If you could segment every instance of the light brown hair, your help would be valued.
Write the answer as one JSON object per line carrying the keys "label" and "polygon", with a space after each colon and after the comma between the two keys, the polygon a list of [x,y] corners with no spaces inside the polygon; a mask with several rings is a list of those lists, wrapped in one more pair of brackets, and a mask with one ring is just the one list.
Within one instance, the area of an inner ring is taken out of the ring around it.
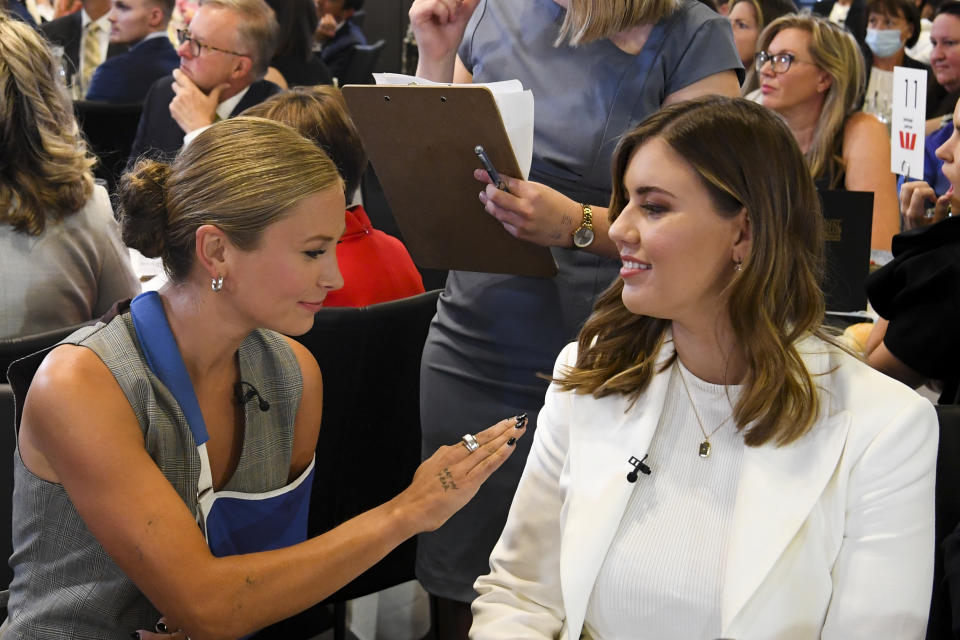
{"label": "light brown hair", "polygon": [[18,231],[37,236],[43,232],[49,219],[59,219],[81,209],[92,193],[94,183],[91,168],[97,161],[89,153],[74,116],[71,103],[63,85],[58,79],[58,64],[44,39],[32,27],[0,13],[0,222],[11,225]]}
{"label": "light brown hair", "polygon": [[275,95],[265,101],[246,110],[243,115],[263,117],[289,125],[323,149],[335,163],[345,184],[345,193],[348,203],[360,185],[360,181],[368,162],[358,132],[339,89],[328,85],[319,85],[312,87],[298,87]]}
{"label": "light brown hair", "polygon": [[[793,134],[782,120],[764,107],[745,100],[713,96],[682,102],[659,111],[622,139],[612,161],[614,190],[610,210],[611,219],[616,219],[629,199],[622,181],[634,153],[653,137],[663,141],[688,162],[701,179],[720,215],[731,216],[745,208],[750,224],[752,246],[741,271],[728,287],[727,313],[748,367],[743,390],[734,409],[734,420],[750,447],[773,442],[781,446],[802,437],[814,423],[820,408],[817,389],[796,348],[796,341],[812,333],[819,335],[825,307],[820,285],[823,268],[823,225],[817,193]],[[600,298],[578,337],[578,356],[575,366],[556,381],[562,389],[601,397],[616,393],[637,398],[657,372],[656,361],[671,321],[630,313],[621,300],[623,281],[619,278]]]}
{"label": "light brown hair", "polygon": [[679,0],[569,0],[569,5],[556,41],[558,45],[566,42],[573,46],[610,37],[627,29],[645,24],[653,24],[674,12],[679,5]]}
{"label": "light brown hair", "polygon": [[280,28],[273,11],[264,0],[200,0],[200,6],[215,6],[235,12],[241,19],[238,26],[238,35],[246,48],[244,52],[252,59],[253,71],[257,78],[263,78],[278,45]]}
{"label": "light brown hair", "polygon": [[242,250],[256,249],[264,229],[287,214],[292,207],[310,195],[329,189],[342,189],[342,181],[332,161],[323,151],[288,126],[270,120],[240,116],[216,123],[204,131],[182,150],[171,165],[149,160],[140,160],[133,171],[122,176],[119,192],[122,236],[125,243],[149,257],[161,257],[166,271],[174,282],[185,282],[195,262],[195,233],[201,225],[212,224],[224,231],[231,242]]}

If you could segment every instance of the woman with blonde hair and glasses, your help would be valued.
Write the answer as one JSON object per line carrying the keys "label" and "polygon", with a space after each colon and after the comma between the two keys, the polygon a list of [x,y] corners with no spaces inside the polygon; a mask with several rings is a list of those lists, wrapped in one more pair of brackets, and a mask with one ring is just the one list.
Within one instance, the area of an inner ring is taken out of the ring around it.
{"label": "woman with blonde hair and glasses", "polygon": [[622,139],[614,158],[610,235],[620,252],[621,275],[599,301],[576,341],[561,351],[504,532],[490,558],[490,573],[478,579],[471,640],[582,638],[923,638],[933,570],[933,522],[937,419],[928,401],[835,346],[820,330],[825,308],[820,283],[823,266],[823,226],[816,192],[794,137],[782,120],[751,101],[713,97],[664,108]]}
{"label": "woman with blonde hair and glasses", "polygon": [[334,164],[322,150],[287,126],[260,118],[239,117],[218,122],[199,134],[170,166],[146,159],[124,178],[120,192],[124,241],[149,257],[161,257],[170,280],[160,291],[142,294],[96,325],[74,333],[45,357],[25,397],[14,467],[12,582],[3,637],[27,639],[68,638],[239,638],[318,603],[368,568],[408,537],[438,526],[472,497],[481,483],[509,456],[525,427],[523,419],[509,419],[440,450],[420,466],[409,487],[391,500],[315,538],[307,539],[307,512],[323,397],[322,375],[311,353],[288,337],[308,331],[328,292],[341,285],[335,249],[344,228],[344,186]]}
{"label": "woman with blonde hair and glasses", "polygon": [[755,68],[760,77],[762,104],[778,113],[786,120],[807,160],[810,171],[818,188],[870,192],[874,193],[871,245],[873,249],[889,252],[892,238],[900,228],[895,176],[890,169],[890,144],[887,129],[873,116],[859,111],[864,85],[864,62],[857,43],[848,31],[824,18],[808,14],[783,16],[767,26],[761,35],[755,60]]}
{"label": "woman with blonde hair and glasses", "polygon": [[116,301],[139,293],[139,285],[131,269],[128,253],[121,241],[106,189],[94,183],[91,167],[96,161],[87,148],[73,114],[71,103],[58,79],[59,65],[43,38],[33,28],[0,12],[0,339],[72,326],[101,316]]}

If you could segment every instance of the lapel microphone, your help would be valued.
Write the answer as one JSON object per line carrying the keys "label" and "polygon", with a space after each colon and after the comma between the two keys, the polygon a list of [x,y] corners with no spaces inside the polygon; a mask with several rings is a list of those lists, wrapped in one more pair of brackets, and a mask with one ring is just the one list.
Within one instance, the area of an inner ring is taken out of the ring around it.
{"label": "lapel microphone", "polygon": [[648,454],[641,459],[637,459],[634,455],[630,457],[628,463],[635,468],[625,476],[629,483],[635,483],[638,478],[638,471],[646,475],[651,475],[651,468],[643,462],[648,458]]}
{"label": "lapel microphone", "polygon": [[[263,398],[255,387],[250,383],[242,380],[234,386],[236,400],[240,406],[245,406],[251,399],[256,398],[258,401],[258,407],[262,413],[270,410],[270,404]],[[245,393],[242,389],[245,384],[249,388]]]}

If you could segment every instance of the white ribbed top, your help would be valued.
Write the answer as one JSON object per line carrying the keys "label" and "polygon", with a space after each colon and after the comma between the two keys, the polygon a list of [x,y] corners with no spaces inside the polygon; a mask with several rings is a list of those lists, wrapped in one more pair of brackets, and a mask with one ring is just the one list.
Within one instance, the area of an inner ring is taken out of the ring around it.
{"label": "white ribbed top", "polygon": [[[704,439],[676,366],[672,371],[663,411],[646,460],[653,474],[640,476],[598,576],[587,608],[585,628],[595,640],[663,640],[673,638],[688,640],[711,639],[721,636],[721,593],[736,492],[745,443],[730,419],[709,439],[713,450],[708,458],[698,457],[698,446]],[[730,416],[742,387],[710,384],[697,378],[678,362],[707,434]]]}

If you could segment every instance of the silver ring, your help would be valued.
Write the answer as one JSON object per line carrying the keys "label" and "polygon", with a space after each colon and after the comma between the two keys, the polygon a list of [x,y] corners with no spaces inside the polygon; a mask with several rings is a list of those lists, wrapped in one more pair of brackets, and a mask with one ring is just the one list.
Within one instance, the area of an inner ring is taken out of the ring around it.
{"label": "silver ring", "polygon": [[478,449],[480,445],[474,435],[468,433],[462,436],[461,440],[463,445],[464,445],[470,453]]}

